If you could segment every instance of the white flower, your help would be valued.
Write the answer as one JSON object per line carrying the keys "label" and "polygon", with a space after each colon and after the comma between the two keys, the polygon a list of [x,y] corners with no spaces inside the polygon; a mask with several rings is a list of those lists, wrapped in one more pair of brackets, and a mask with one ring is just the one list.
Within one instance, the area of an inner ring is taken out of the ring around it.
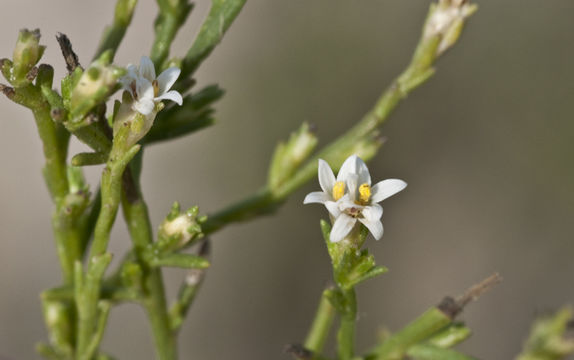
{"label": "white flower", "polygon": [[174,90],[168,91],[175,82],[179,76],[181,71],[179,68],[173,67],[169,68],[164,71],[156,78],[155,68],[153,63],[147,56],[142,56],[139,67],[131,64],[127,66],[128,74],[123,77],[119,80],[125,90],[129,92],[134,100],[131,108],[146,116],[152,114],[156,108],[156,104],[162,100],[171,100],[181,105],[183,100],[181,94]]}
{"label": "white flower", "polygon": [[404,189],[407,185],[404,181],[397,179],[389,179],[381,181],[371,187],[371,179],[369,171],[365,163],[357,155],[351,155],[342,165],[336,180],[328,164],[324,160],[319,160],[319,181],[323,191],[310,193],[306,197],[303,203],[321,203],[325,205],[335,220],[330,235],[330,242],[338,242],[345,238],[351,231],[358,221],[367,227],[377,240],[383,236],[383,227],[381,221],[383,210],[378,203]]}
{"label": "white flower", "polygon": [[304,200],[304,204],[313,203],[319,203],[324,204],[336,201],[340,199],[344,196],[346,189],[345,177],[348,173],[350,163],[346,161],[341,168],[336,179],[332,170],[326,161],[319,159],[318,162],[318,175],[320,187],[323,191],[309,193]]}

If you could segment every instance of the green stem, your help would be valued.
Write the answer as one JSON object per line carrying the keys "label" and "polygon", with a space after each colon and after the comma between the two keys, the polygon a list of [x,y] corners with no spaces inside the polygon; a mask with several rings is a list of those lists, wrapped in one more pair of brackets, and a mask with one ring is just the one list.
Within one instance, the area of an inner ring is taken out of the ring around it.
{"label": "green stem", "polygon": [[191,269],[186,277],[186,279],[179,289],[177,300],[171,308],[169,313],[170,317],[170,324],[173,331],[175,332],[179,331],[192,304],[202,285],[205,273],[205,269]]}
{"label": "green stem", "polygon": [[246,199],[210,216],[205,226],[207,233],[215,231],[231,222],[244,221],[268,212],[280,203],[291,194],[306,183],[317,174],[318,159],[323,159],[337,169],[347,157],[357,151],[357,146],[370,136],[374,136],[377,130],[389,117],[392,112],[409,93],[430,78],[433,73],[432,65],[436,59],[436,50],[441,38],[437,36],[429,38],[423,37],[418,45],[410,65],[401,73],[387,90],[381,96],[371,111],[366,114],[361,121],[344,134],[326,146],[310,159],[279,187],[272,192],[265,188]]}
{"label": "green stem", "polygon": [[146,205],[140,192],[138,164],[141,159],[141,154],[131,168],[133,170],[125,174],[124,181],[126,185],[122,200],[122,207],[134,247],[136,258],[143,270],[145,292],[146,296],[143,302],[147,315],[150,321],[156,348],[157,358],[161,360],[177,360],[177,346],[175,334],[171,331],[170,320],[168,313],[161,268],[152,268],[145,261],[144,251],[153,243],[151,223]]}
{"label": "green stem", "polygon": [[163,63],[169,55],[170,46],[178,31],[185,21],[193,7],[187,0],[180,0],[173,6],[173,1],[163,0],[157,0],[159,8],[159,13],[156,19],[155,26],[155,32],[156,34],[152,48],[151,55],[152,60],[158,69],[161,68]]}
{"label": "green stem", "polygon": [[322,294],[316,314],[304,344],[305,348],[311,351],[315,354],[320,354],[322,351],[332,325],[334,317],[336,312],[334,307],[333,307],[328,299],[326,289]]}
{"label": "green stem", "polygon": [[337,336],[338,348],[338,355],[340,360],[351,360],[354,355],[355,332],[357,307],[355,289],[350,289],[348,290],[341,290],[345,300],[345,311],[341,314],[340,325]]}
{"label": "green stem", "polygon": [[209,216],[207,220],[202,226],[202,231],[207,235],[216,231],[231,222],[244,221],[264,213],[269,213],[276,206],[279,201],[273,197],[272,193],[268,189],[264,188],[248,198],[238,202],[219,212]]}
{"label": "green stem", "polygon": [[111,50],[114,55],[122,40],[129,25],[130,25],[134,10],[138,0],[118,0],[116,4],[113,23],[105,29],[96,54],[94,55],[94,59],[99,58],[101,54],[107,50]]}
{"label": "green stem", "polygon": [[376,348],[375,352],[377,356],[373,359],[380,360],[398,360],[403,358],[407,350],[412,346],[428,338],[451,323],[453,319],[437,307],[432,307],[416,319]]}
{"label": "green stem", "polygon": [[[204,21],[196,38],[183,60],[182,65],[182,73],[180,77],[180,83],[185,81],[190,75],[194,73],[201,63],[211,52],[222,39],[225,33],[231,25],[245,4],[246,0],[211,0],[212,4],[208,16]],[[176,87],[180,90],[185,90],[178,86]]]}
{"label": "green stem", "polygon": [[[121,128],[124,133],[120,133],[116,136],[110,156],[102,175],[101,182],[101,209],[94,229],[94,240],[90,248],[84,286],[77,284],[76,304],[79,316],[78,335],[78,355],[80,359],[90,360],[99,343],[99,339],[93,337],[97,335],[98,313],[98,304],[103,276],[111,258],[106,252],[110,237],[111,230],[115,220],[121,197],[122,181],[122,176],[126,167],[130,161],[140,149],[140,145],[135,145],[126,150],[124,139],[128,136],[129,128]],[[76,279],[82,279],[81,268],[76,270]]]}

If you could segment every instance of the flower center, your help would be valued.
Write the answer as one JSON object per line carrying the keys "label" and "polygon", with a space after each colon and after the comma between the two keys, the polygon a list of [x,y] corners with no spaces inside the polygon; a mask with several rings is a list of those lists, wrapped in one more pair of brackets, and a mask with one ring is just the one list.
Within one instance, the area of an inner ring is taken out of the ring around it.
{"label": "flower center", "polygon": [[343,197],[345,190],[345,183],[341,181],[337,182],[336,182],[332,190],[332,195],[335,201],[337,201],[341,198]]}
{"label": "flower center", "polygon": [[359,192],[359,202],[362,206],[368,204],[371,196],[371,187],[366,183],[365,183],[361,185],[360,186],[358,190]]}
{"label": "flower center", "polygon": [[152,84],[154,92],[154,98],[157,97],[158,97],[159,91],[159,84],[157,80],[158,79],[156,79],[152,81]]}

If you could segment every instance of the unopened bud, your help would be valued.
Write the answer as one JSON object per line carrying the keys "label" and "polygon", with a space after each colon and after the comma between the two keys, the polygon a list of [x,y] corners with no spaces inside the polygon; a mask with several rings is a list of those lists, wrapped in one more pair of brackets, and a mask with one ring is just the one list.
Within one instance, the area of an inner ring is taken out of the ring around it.
{"label": "unopened bud", "polygon": [[116,88],[118,79],[124,74],[125,70],[108,64],[109,58],[105,52],[100,58],[91,64],[89,68],[84,71],[72,92],[70,104],[72,121],[79,121],[92,109],[98,104],[107,100],[107,98]]}
{"label": "unopened bud", "polygon": [[203,235],[200,223],[197,218],[199,211],[199,207],[195,206],[182,213],[179,212],[180,208],[178,203],[175,202],[170,212],[162,224],[159,229],[159,241],[161,250],[168,250],[179,249],[194,239],[197,239],[203,237]]}
{"label": "unopened bud", "polygon": [[277,187],[291,176],[303,162],[307,159],[318,143],[318,139],[306,122],[298,130],[292,133],[289,139],[286,143],[280,143],[275,150],[270,169],[269,178],[269,184],[272,189]]}
{"label": "unopened bud", "polygon": [[39,29],[31,31],[26,29],[20,31],[13,55],[13,60],[12,81],[15,85],[29,81],[27,78],[28,73],[39,61],[46,47],[39,45],[40,35]]}
{"label": "unopened bud", "polygon": [[437,50],[437,55],[440,55],[454,44],[460,35],[465,19],[472,15],[478,8],[476,4],[470,4],[468,0],[440,0],[437,4],[431,5],[431,10],[424,29],[424,37],[429,38],[439,36],[440,40]]}

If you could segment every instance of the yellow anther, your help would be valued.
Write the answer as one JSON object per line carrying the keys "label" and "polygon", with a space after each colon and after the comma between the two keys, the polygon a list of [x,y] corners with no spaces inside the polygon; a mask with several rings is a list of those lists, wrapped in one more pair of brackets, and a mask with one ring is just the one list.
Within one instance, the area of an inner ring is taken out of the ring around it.
{"label": "yellow anther", "polygon": [[152,81],[152,84],[154,92],[154,97],[157,97],[159,93],[159,84],[157,80],[158,79],[156,79]]}
{"label": "yellow anther", "polygon": [[366,204],[369,202],[371,195],[371,188],[367,183],[363,183],[365,184],[360,185],[359,190],[359,199],[362,204]]}
{"label": "yellow anther", "polygon": [[343,197],[343,196],[345,192],[345,183],[340,181],[338,182],[336,182],[332,190],[332,195],[335,201],[336,201]]}

